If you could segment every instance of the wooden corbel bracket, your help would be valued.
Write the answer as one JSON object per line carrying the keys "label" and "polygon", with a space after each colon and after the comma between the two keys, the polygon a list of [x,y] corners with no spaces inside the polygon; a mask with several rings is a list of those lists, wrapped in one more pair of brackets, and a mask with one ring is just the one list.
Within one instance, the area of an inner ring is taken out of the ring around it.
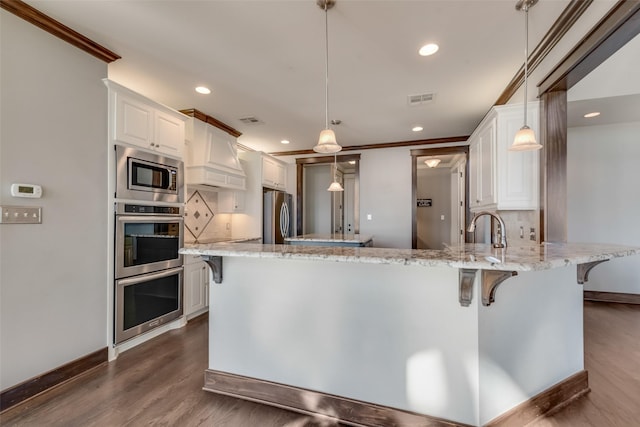
{"label": "wooden corbel bracket", "polygon": [[464,307],[468,307],[471,303],[473,296],[473,288],[474,282],[476,275],[477,269],[459,269],[459,301],[460,305]]}
{"label": "wooden corbel bracket", "polygon": [[488,306],[495,301],[495,293],[498,286],[507,279],[517,275],[517,271],[482,270],[482,303],[484,306]]}
{"label": "wooden corbel bracket", "polygon": [[[495,301],[495,293],[498,286],[507,279],[518,274],[515,271],[481,270],[482,278],[481,292],[482,304],[488,306]],[[473,285],[475,280],[477,269],[459,269],[459,301],[461,306],[468,307],[471,303],[473,296]]]}
{"label": "wooden corbel bracket", "polygon": [[585,284],[588,280],[589,273],[595,266],[609,260],[607,259],[601,260],[579,264],[577,266],[577,280],[578,284]]}
{"label": "wooden corbel bracket", "polygon": [[223,277],[223,267],[222,256],[202,256],[202,258],[207,264],[210,268],[212,272],[213,279],[216,284],[222,283]]}

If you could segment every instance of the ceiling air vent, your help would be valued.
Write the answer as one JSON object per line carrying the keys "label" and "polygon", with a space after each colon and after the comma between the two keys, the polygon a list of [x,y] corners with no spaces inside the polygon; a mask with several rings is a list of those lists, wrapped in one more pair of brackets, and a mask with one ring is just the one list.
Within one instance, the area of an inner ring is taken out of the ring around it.
{"label": "ceiling air vent", "polygon": [[435,93],[424,93],[426,94],[409,95],[408,98],[408,102],[409,106],[416,106],[421,105],[432,102],[433,101],[435,97]]}
{"label": "ceiling air vent", "polygon": [[264,122],[261,121],[261,120],[254,116],[246,116],[248,117],[243,117],[238,120],[244,124],[251,125],[263,124]]}

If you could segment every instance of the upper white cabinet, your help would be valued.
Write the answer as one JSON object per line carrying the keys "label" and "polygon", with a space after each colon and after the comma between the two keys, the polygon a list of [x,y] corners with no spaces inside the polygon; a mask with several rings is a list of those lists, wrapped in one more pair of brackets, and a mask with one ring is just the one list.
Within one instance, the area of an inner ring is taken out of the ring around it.
{"label": "upper white cabinet", "polygon": [[185,114],[193,116],[187,120],[186,132],[187,146],[185,155],[186,185],[205,185],[223,188],[242,190],[246,190],[246,177],[238,158],[237,149],[237,137],[240,133],[207,115],[196,110],[183,110]]}
{"label": "upper white cabinet", "polygon": [[158,152],[176,158],[182,158],[185,141],[185,122],[188,118],[179,112],[154,101],[110,80],[104,79],[105,83],[109,89],[109,114],[110,138],[112,142],[131,145],[148,150]]}
{"label": "upper white cabinet", "polygon": [[286,165],[283,163],[263,153],[262,154],[262,180],[263,186],[280,190],[284,190],[286,186]]}
{"label": "upper white cabinet", "polygon": [[[493,210],[536,210],[539,205],[539,151],[508,151],[517,131],[523,126],[523,105],[494,106],[469,139],[470,174],[469,179],[469,188],[470,210],[475,211],[486,209]],[[534,131],[539,139],[539,101],[528,104],[527,123]]]}
{"label": "upper white cabinet", "polygon": [[240,213],[245,211],[245,191],[219,191],[218,194],[218,209],[219,213]]}

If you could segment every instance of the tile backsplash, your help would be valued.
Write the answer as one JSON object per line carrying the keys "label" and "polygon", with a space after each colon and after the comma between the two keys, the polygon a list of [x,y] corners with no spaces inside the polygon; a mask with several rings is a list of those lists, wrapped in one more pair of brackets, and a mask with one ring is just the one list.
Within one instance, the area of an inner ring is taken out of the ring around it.
{"label": "tile backsplash", "polygon": [[226,238],[231,238],[231,214],[218,214],[218,196],[217,192],[199,188],[197,189],[188,189],[187,196],[187,201],[185,211],[185,243],[203,242],[211,239]]}
{"label": "tile backsplash", "polygon": [[[500,211],[498,212],[503,219],[505,223],[507,235],[507,241],[509,245],[519,246],[526,245],[536,245],[538,242],[539,233],[538,226],[538,211]],[[530,235],[532,227],[534,230],[534,240],[530,240]],[[523,237],[521,239],[521,226],[522,228]]]}

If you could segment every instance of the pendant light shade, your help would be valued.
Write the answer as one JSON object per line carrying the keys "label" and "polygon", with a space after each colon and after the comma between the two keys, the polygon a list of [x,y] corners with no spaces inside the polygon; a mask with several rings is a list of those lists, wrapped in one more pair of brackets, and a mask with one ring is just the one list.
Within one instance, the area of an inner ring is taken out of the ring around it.
{"label": "pendant light shade", "polygon": [[319,137],[318,144],[312,149],[316,152],[321,153],[335,153],[341,151],[342,147],[337,143],[334,131],[330,129],[326,129],[321,132]]}
{"label": "pendant light shade", "polygon": [[531,151],[541,149],[542,145],[538,144],[536,140],[534,131],[527,126],[527,109],[528,99],[527,95],[528,61],[528,12],[529,8],[536,4],[538,0],[518,0],[516,7],[517,10],[523,10],[525,13],[525,51],[524,74],[524,124],[520,130],[516,133],[513,144],[509,148],[510,151]]}
{"label": "pendant light shade", "polygon": [[541,149],[542,145],[538,144],[536,141],[534,132],[532,129],[525,125],[516,133],[513,144],[509,148],[510,151],[528,151]]}
{"label": "pendant light shade", "polygon": [[337,156],[334,152],[334,179],[327,190],[328,191],[333,192],[337,192],[344,191],[344,189],[337,179]]}
{"label": "pendant light shade", "polygon": [[337,192],[344,191],[343,187],[342,186],[339,182],[335,181],[333,182],[332,182],[327,190],[328,191],[333,192]]}
{"label": "pendant light shade", "polygon": [[343,149],[337,142],[334,131],[329,128],[328,98],[329,86],[329,57],[328,24],[328,10],[335,5],[335,0],[317,0],[318,6],[325,11],[325,56],[326,60],[325,99],[325,129],[321,131],[317,145],[312,148],[315,152],[327,154],[339,152]]}

